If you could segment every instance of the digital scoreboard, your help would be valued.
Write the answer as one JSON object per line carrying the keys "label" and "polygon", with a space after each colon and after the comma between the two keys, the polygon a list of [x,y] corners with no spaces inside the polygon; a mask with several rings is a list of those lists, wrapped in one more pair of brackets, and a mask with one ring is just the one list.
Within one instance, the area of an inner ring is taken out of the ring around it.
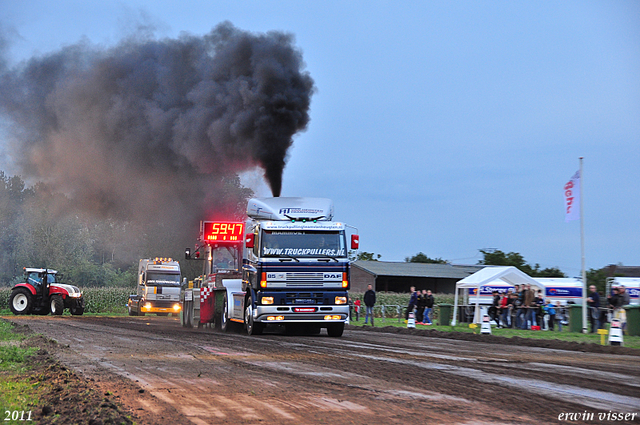
{"label": "digital scoreboard", "polygon": [[234,243],[239,242],[244,240],[244,223],[240,222],[207,221],[202,221],[201,224],[201,237],[204,242],[213,243],[229,242]]}

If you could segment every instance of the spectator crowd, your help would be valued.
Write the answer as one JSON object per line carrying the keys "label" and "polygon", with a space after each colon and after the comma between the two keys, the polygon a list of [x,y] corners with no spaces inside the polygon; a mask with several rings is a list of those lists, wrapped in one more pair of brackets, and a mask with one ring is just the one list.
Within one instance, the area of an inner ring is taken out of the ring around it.
{"label": "spectator crowd", "polygon": [[[487,311],[491,321],[495,322],[498,328],[512,328],[542,330],[562,330],[562,326],[568,324],[568,317],[567,306],[558,301],[554,304],[545,298],[542,289],[532,289],[530,284],[517,285],[506,292],[493,291],[493,302]],[[603,328],[610,318],[615,318],[621,320],[623,331],[626,325],[626,315],[624,307],[630,303],[630,296],[624,285],[613,287],[612,292],[605,300],[602,294],[598,293],[595,286],[590,285],[587,297],[587,313],[590,324],[590,332],[594,333]],[[434,297],[431,290],[417,290],[412,285],[409,303],[405,311],[405,322],[409,320],[409,315],[414,312],[415,324],[432,325],[432,314],[434,306]],[[373,308],[376,302],[376,293],[370,284],[363,298],[366,310],[365,319],[365,325],[370,321],[373,327],[374,321]],[[354,303],[355,318],[357,321],[361,313],[361,301],[357,298]]]}

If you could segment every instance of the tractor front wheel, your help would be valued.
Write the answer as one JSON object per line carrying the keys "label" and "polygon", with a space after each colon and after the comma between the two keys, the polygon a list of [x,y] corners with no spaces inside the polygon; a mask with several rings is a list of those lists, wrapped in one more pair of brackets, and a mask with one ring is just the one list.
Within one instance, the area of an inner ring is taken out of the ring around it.
{"label": "tractor front wheel", "polygon": [[62,315],[63,313],[64,307],[64,303],[62,297],[58,295],[55,295],[51,297],[50,304],[50,308],[51,314],[56,315]]}
{"label": "tractor front wheel", "polygon": [[82,315],[84,312],[84,307],[71,307],[70,309],[70,313],[73,315]]}
{"label": "tractor front wheel", "polygon": [[17,288],[12,291],[9,301],[9,305],[11,310],[13,314],[18,315],[30,314],[33,304],[33,298],[30,292],[25,288]]}

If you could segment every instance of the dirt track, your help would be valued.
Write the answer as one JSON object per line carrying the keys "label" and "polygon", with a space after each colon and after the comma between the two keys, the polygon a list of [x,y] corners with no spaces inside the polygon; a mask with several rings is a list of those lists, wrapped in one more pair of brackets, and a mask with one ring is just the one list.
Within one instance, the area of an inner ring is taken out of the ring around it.
{"label": "dirt track", "polygon": [[598,420],[598,412],[640,412],[640,356],[585,352],[438,338],[415,334],[347,330],[342,338],[329,338],[324,333],[318,336],[289,336],[273,333],[254,338],[240,333],[222,333],[211,330],[182,328],[177,318],[155,317],[5,317],[46,335],[65,347],[56,353],[61,361],[95,382],[102,390],[114,392],[141,423],[156,424],[272,423],[287,424],[314,423],[342,424],[351,423],[479,423],[553,423],[563,413],[594,413],[594,420],[578,420],[569,423],[626,423],[622,421]]}

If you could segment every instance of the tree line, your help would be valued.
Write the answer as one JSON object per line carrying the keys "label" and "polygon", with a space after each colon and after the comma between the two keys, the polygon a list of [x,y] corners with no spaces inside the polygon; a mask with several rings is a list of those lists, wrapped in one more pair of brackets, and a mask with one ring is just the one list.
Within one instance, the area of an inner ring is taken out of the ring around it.
{"label": "tree line", "polygon": [[[97,216],[86,212],[71,197],[55,191],[42,182],[29,186],[18,176],[9,176],[0,170],[0,286],[13,285],[22,279],[23,267],[53,268],[63,273],[65,282],[81,286],[130,286],[134,284],[139,258],[168,257],[179,259],[184,255],[184,247],[193,246],[198,233],[198,223],[170,222],[136,222],[118,217]],[[236,176],[227,178],[230,196],[243,199],[237,201],[237,209],[246,208],[246,199],[253,195],[252,190],[241,187],[240,180]],[[186,275],[195,275],[200,273],[201,264],[184,264],[180,263]]]}

